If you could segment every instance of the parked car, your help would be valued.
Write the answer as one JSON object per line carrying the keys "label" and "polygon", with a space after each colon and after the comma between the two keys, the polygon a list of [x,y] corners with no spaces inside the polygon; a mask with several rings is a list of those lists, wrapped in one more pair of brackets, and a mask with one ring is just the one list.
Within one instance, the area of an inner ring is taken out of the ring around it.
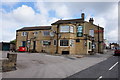
{"label": "parked car", "polygon": [[114,56],[120,56],[120,47],[116,48],[114,52]]}

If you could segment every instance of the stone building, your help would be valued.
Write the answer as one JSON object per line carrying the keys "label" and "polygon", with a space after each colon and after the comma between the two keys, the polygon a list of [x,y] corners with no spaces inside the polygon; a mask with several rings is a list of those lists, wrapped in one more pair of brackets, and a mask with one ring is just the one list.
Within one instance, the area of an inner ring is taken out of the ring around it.
{"label": "stone building", "polygon": [[29,27],[25,27],[16,31],[16,41],[17,39],[16,46],[17,51],[21,45],[22,46],[25,47],[27,51],[40,52],[46,52],[52,54],[56,54],[54,53],[61,54],[87,54],[99,52],[97,53],[103,53],[103,44],[104,32],[104,28],[103,28],[98,25],[93,24],[94,21],[93,18],[90,18],[89,22],[85,21],[84,18],[84,13],[82,13],[81,16],[82,17],[78,19],[60,20],[59,20],[51,24],[51,26],[45,26]]}

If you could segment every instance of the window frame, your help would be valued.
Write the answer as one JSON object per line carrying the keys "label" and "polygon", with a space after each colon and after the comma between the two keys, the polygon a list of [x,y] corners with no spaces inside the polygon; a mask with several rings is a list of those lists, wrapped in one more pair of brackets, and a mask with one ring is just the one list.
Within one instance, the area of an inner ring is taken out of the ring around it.
{"label": "window frame", "polygon": [[[74,27],[73,26],[65,25],[61,25],[60,28],[59,32],[62,33],[74,33]],[[63,31],[61,30],[65,30],[66,27],[68,27],[68,31]],[[64,29],[62,29],[62,28],[63,28]]]}
{"label": "window frame", "polygon": [[[50,36],[50,31],[42,31],[43,36]],[[49,32],[49,35],[45,35],[44,32]]]}
{"label": "window frame", "polygon": [[[63,39],[59,40],[59,46],[62,47],[69,47],[70,45],[70,41],[67,39]],[[68,46],[61,46],[60,42],[61,44],[61,40],[68,40]]]}
{"label": "window frame", "polygon": [[[94,37],[94,29],[89,29],[89,35],[93,37]],[[93,35],[92,35],[91,31],[93,31]]]}
{"label": "window frame", "polygon": [[44,45],[43,43],[44,41],[51,42],[48,40],[43,40],[42,43],[43,46],[50,46],[48,45]]}
{"label": "window frame", "polygon": [[27,36],[27,32],[22,32],[21,36],[22,35],[23,36]]}
{"label": "window frame", "polygon": [[[75,33],[74,32],[74,27],[72,26],[70,26],[70,33]],[[72,32],[71,31],[72,28]]]}
{"label": "window frame", "polygon": [[[34,31],[36,32],[33,32],[34,36],[37,36],[39,32],[38,31]],[[36,35],[36,33],[37,33],[37,34]]]}

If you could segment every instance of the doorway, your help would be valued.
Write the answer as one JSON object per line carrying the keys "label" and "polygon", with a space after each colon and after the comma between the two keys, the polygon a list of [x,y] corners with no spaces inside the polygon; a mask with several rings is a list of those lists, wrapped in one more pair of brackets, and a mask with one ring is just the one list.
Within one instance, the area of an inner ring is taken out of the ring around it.
{"label": "doorway", "polygon": [[33,41],[33,52],[37,51],[36,50],[36,41]]}

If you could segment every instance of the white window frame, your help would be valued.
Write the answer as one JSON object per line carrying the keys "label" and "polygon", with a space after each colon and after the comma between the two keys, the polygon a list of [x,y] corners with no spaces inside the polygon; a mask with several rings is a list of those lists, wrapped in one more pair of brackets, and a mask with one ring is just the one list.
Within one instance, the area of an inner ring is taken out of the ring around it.
{"label": "white window frame", "polygon": [[43,46],[45,46],[47,45],[43,45],[43,41],[46,41],[51,42],[48,40],[43,40],[42,43]]}
{"label": "white window frame", "polygon": [[73,33],[74,31],[74,27],[72,26],[70,26],[70,32]]}
{"label": "white window frame", "polygon": [[94,37],[94,29],[90,29],[89,31],[89,35],[93,37]]}
{"label": "white window frame", "polygon": [[60,25],[60,32],[63,33],[73,33],[74,31],[74,30],[73,26],[66,25],[62,25],[61,27]]}
{"label": "white window frame", "polygon": [[[59,40],[59,46],[62,47],[69,47],[70,43],[71,42],[67,39],[63,39]],[[60,43],[61,40],[68,40],[68,46],[61,46]]]}
{"label": "white window frame", "polygon": [[[43,36],[50,36],[50,31],[42,31]],[[49,32],[49,35],[45,35],[44,32]]]}
{"label": "white window frame", "polygon": [[23,36],[27,36],[27,32],[22,32],[21,36],[22,35]]}

